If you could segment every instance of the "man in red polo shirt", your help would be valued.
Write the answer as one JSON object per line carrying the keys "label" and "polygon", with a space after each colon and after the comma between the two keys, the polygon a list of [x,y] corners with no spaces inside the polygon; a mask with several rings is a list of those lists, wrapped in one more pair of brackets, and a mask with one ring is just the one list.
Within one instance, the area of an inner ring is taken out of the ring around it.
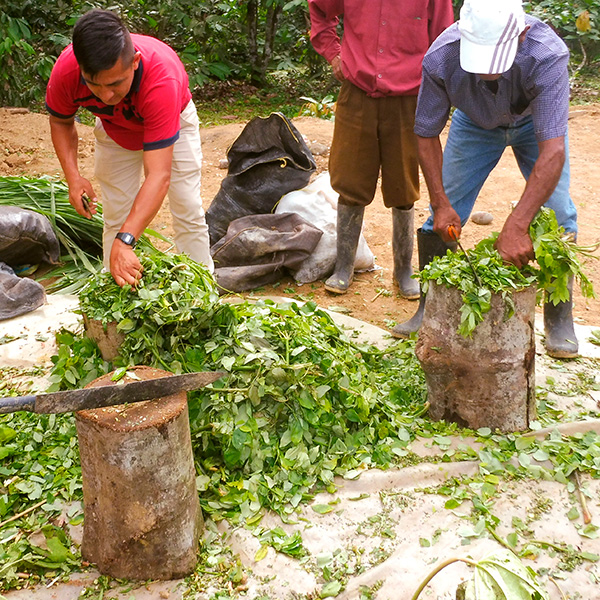
{"label": "man in red polo shirt", "polygon": [[[329,292],[341,294],[346,292],[352,280],[355,256],[366,205],[372,203],[380,170],[382,191],[385,206],[392,209],[394,274],[401,296],[410,299],[419,298],[419,286],[412,276],[414,204],[419,197],[419,178],[416,137],[413,131],[417,97],[421,80],[422,58],[432,42],[454,20],[451,0],[309,0],[311,24],[311,40],[314,47],[331,65],[336,78],[343,82],[337,101],[334,133],[329,164],[332,186],[339,194],[337,225],[337,263],[333,274],[324,284]],[[336,30],[339,16],[343,16],[343,36],[341,42]]]}
{"label": "man in red polo shirt", "polygon": [[168,193],[178,251],[186,253],[212,270],[213,262],[210,253],[208,232],[200,195],[201,148],[198,117],[193,103],[184,66],[169,46],[152,37],[130,34],[118,16],[109,11],[94,9],[82,16],[75,24],[72,43],[60,55],[53,69],[47,89],[46,100],[53,144],[68,183],[70,202],[79,214],[90,217],[96,210],[96,194],[89,180],[80,173],[77,159],[78,139],[74,116],[81,105],[96,115],[95,175],[102,191],[104,226],[103,241],[104,263],[119,285],[135,284],[141,276],[142,267],[133,250],[136,241],[157,213]]}

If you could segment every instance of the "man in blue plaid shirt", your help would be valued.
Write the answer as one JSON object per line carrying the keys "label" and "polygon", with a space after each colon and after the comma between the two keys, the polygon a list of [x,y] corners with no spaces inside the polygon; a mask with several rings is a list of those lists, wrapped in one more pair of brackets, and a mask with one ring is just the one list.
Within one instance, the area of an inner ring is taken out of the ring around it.
{"label": "man in blue plaid shirt", "polygon": [[[450,225],[459,233],[470,215],[480,190],[507,146],[511,146],[526,183],[522,196],[503,226],[496,247],[505,260],[521,268],[535,257],[528,231],[530,223],[543,205],[555,210],[558,222],[575,238],[577,234],[577,212],[569,193],[569,167],[567,130],[569,103],[568,49],[550,27],[524,12],[520,0],[465,0],[459,20],[438,37],[425,56],[415,124],[420,162],[429,192],[432,214],[418,232],[419,261],[421,269],[436,256],[455,246],[448,232]],[[573,327],[572,298],[555,306],[547,301],[544,306],[545,342],[548,355],[561,358],[572,358],[578,355],[578,345]],[[395,327],[392,333],[397,337],[406,337],[420,327],[425,302],[422,296],[417,314],[410,320]],[[447,121],[451,107],[455,107],[446,145],[443,152],[439,136]]]}

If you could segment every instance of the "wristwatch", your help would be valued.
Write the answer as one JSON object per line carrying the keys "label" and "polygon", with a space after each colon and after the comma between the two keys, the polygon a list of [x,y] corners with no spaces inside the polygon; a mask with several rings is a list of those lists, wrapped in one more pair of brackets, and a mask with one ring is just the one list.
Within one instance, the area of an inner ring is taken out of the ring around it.
{"label": "wristwatch", "polygon": [[133,234],[126,232],[120,232],[116,234],[116,239],[118,239],[124,243],[134,248],[136,244],[136,240]]}

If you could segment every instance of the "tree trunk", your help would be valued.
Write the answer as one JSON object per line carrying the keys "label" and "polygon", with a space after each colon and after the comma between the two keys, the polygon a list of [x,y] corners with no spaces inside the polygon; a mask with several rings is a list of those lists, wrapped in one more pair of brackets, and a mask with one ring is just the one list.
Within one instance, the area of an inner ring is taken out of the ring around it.
{"label": "tree trunk", "polygon": [[261,69],[261,76],[264,81],[264,79],[272,58],[276,35],[278,18],[282,10],[282,6],[278,4],[271,4],[267,11],[265,37],[265,43],[263,51],[263,55]]}
{"label": "tree trunk", "polygon": [[252,74],[252,79],[254,79],[254,73],[258,71],[259,58],[258,51],[258,0],[248,0],[247,3],[247,17],[246,15],[248,31],[248,50],[250,63]]}
{"label": "tree trunk", "polygon": [[272,58],[276,35],[278,18],[282,11],[282,6],[274,2],[266,8],[264,43],[261,53],[259,49],[259,29],[261,22],[260,0],[248,0],[246,17],[248,30],[248,50],[251,69],[251,79],[254,84],[260,87],[264,86],[265,82],[266,74]]}

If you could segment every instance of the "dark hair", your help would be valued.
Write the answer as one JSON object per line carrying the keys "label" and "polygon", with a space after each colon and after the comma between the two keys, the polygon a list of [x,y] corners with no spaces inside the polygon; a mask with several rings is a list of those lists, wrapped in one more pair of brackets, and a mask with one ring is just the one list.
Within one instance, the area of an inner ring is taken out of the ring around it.
{"label": "dark hair", "polygon": [[87,75],[94,77],[101,71],[112,68],[121,57],[124,67],[129,66],[135,54],[133,44],[129,32],[119,17],[114,12],[98,9],[93,9],[84,14],[76,23],[73,30],[73,48],[76,59],[82,71]]}

